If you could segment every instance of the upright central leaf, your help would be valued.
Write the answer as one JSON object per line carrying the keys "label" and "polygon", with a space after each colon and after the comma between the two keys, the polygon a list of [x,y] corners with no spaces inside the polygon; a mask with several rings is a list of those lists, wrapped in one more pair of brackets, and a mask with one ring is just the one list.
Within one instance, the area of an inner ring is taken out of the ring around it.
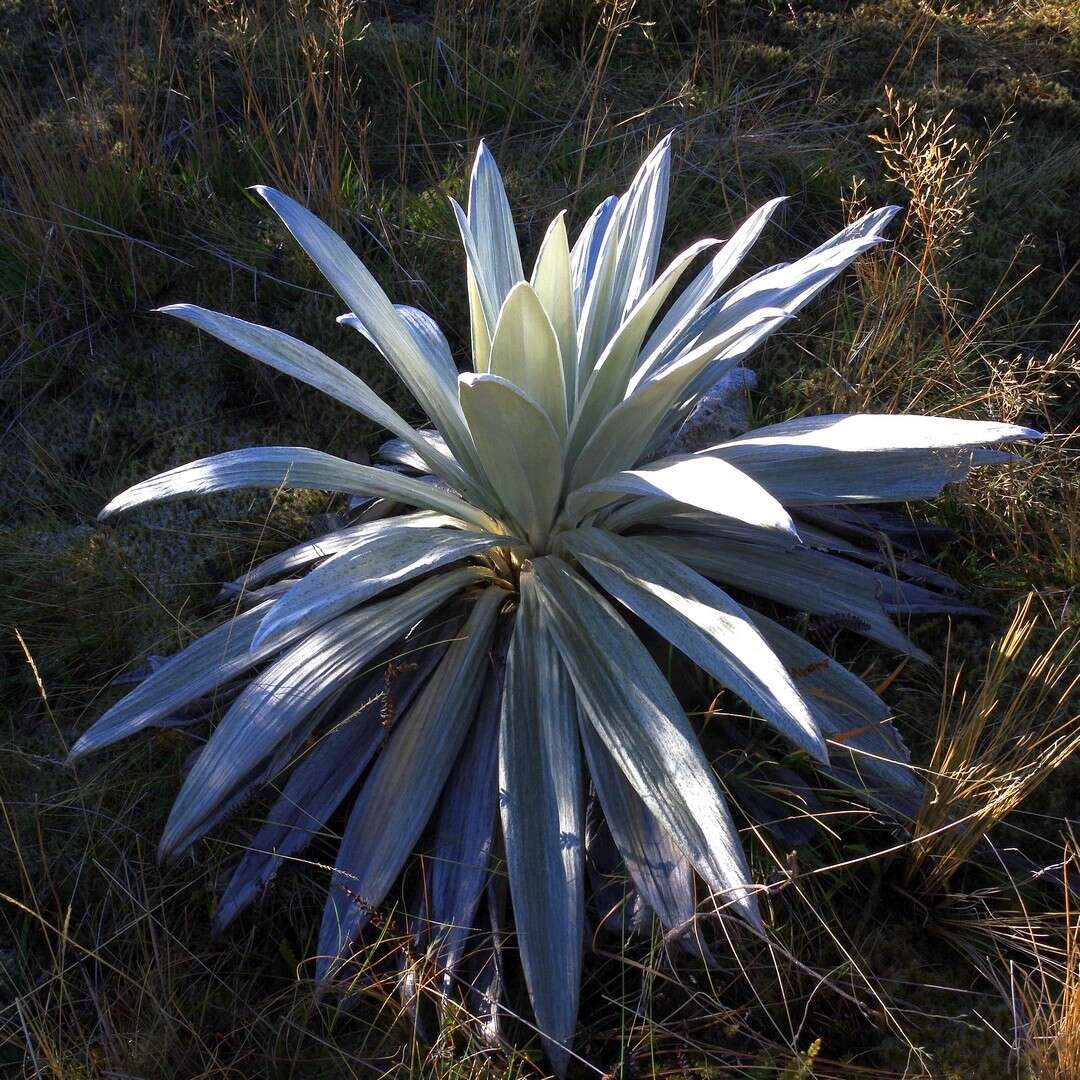
{"label": "upright central leaf", "polygon": [[564,436],[567,429],[567,400],[559,343],[551,322],[532,286],[521,282],[513,288],[502,307],[492,342],[489,363],[490,374],[506,379],[539,404],[560,436]]}
{"label": "upright central leaf", "polygon": [[510,382],[497,376],[464,374],[460,381],[461,404],[484,463],[487,476],[514,522],[518,523],[536,551],[546,550],[560,495],[562,454],[559,437],[542,407]]}

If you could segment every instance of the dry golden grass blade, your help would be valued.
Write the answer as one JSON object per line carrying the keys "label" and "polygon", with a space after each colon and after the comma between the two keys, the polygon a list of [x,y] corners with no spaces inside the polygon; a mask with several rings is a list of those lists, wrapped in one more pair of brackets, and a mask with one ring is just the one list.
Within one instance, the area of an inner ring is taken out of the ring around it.
{"label": "dry golden grass blade", "polygon": [[1071,846],[1064,853],[1062,867],[1064,909],[1056,923],[1053,944],[1040,944],[1034,951],[1035,961],[1031,971],[1018,980],[1018,992],[1025,1019],[1022,1053],[1023,1062],[1032,1080],[1071,1080],[1080,1075],[1080,915],[1074,910],[1069,883],[1070,873],[1074,871],[1076,852]]}
{"label": "dry golden grass blade", "polygon": [[1019,604],[1008,629],[992,648],[982,678],[966,679],[962,664],[947,680],[941,696],[935,744],[927,776],[927,796],[917,818],[907,866],[908,881],[921,880],[923,890],[942,891],[990,830],[1021,802],[1080,747],[1080,714],[1073,713],[1071,698],[1080,683],[1076,662],[1080,647],[1080,633],[1067,628],[1054,633],[1049,645],[1039,647],[1038,638],[1045,617],[1036,609],[1035,594],[1028,594]]}

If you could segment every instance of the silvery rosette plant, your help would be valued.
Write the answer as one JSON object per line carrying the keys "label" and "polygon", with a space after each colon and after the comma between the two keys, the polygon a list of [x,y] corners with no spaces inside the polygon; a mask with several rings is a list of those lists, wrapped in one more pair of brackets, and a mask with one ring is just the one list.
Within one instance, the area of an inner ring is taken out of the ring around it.
{"label": "silvery rosette plant", "polygon": [[[886,705],[849,670],[745,601],[759,599],[829,620],[906,655],[922,656],[894,617],[968,610],[947,577],[912,560],[919,534],[876,504],[932,497],[977,465],[1009,457],[989,447],[1038,435],[1010,424],[903,415],[833,415],[788,420],[692,453],[661,453],[704,393],[874,244],[898,208],[870,212],[806,255],[721,291],[781,200],[761,207],[724,242],[702,240],[657,269],[671,168],[669,139],[650,154],[625,194],[602,202],[571,247],[563,214],[553,220],[526,279],[500,174],[482,144],[471,177],[467,213],[454,204],[466,253],[472,341],[471,370],[460,374],[442,331],[418,309],[393,305],[356,255],[309,211],[273,189],[257,188],[350,309],[339,321],[362,333],[400,376],[433,427],[414,429],[358,377],[319,351],[281,332],[186,304],[162,309],[350,406],[393,435],[373,467],[302,447],[256,447],[203,458],[135,485],[105,506],[102,518],[160,500],[240,488],[314,488],[404,505],[411,511],[360,521],[275,556],[240,579],[233,616],[168,660],[101,717],[73,748],[76,758],[144,728],[190,721],[205,701],[229,704],[190,768],[162,834],[160,857],[179,857],[250,794],[274,779],[278,797],[225,888],[215,919],[220,929],[258,896],[284,861],[297,858],[343,804],[351,803],[334,864],[319,940],[318,981],[344,973],[361,929],[378,914],[414,850],[427,853],[422,918],[411,924],[441,973],[446,993],[481,988],[498,1011],[493,964],[472,964],[480,930],[504,924],[489,865],[504,861],[520,958],[537,1025],[557,1071],[565,1071],[578,1007],[591,843],[600,836],[630,879],[636,904],[674,932],[694,923],[696,871],[715,903],[762,930],[754,883],[721,787],[686,714],[639,633],[666,639],[835,780],[895,808],[920,793]],[[708,261],[679,294],[675,289],[692,262],[708,252]]]}

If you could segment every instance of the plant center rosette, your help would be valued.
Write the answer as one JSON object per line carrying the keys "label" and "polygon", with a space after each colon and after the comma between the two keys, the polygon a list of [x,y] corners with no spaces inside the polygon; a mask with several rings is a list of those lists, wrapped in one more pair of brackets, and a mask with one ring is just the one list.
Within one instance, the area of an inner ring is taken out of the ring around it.
{"label": "plant center rosette", "polygon": [[414,851],[428,856],[413,930],[440,972],[440,993],[495,1017],[504,1005],[503,965],[492,962],[510,916],[535,1021],[557,1072],[567,1069],[578,1008],[591,861],[627,876],[636,910],[653,913],[673,936],[693,927],[700,896],[764,934],[755,885],[723,792],[684,709],[634,627],[661,636],[803,754],[807,767],[903,816],[922,793],[884,702],[845,667],[776,620],[774,605],[831,620],[894,651],[923,658],[899,624],[921,614],[971,612],[951,578],[919,562],[932,533],[879,506],[933,497],[977,466],[1009,460],[1001,445],[1039,435],[1015,424],[906,415],[837,415],[794,418],[691,453],[658,456],[704,394],[856,259],[877,244],[897,207],[871,211],[801,258],[730,284],[733,273],[782,200],[767,203],[723,241],[703,240],[659,266],[670,173],[670,138],[645,160],[626,193],[602,201],[570,246],[564,214],[552,221],[526,279],[504,187],[491,154],[480,145],[465,210],[453,204],[464,243],[472,341],[471,369],[460,374],[444,334],[423,311],[393,304],[349,246],[302,206],[273,189],[257,188],[349,308],[337,321],[363,335],[399,375],[432,426],[414,428],[353,373],[313,347],[276,330],[182,303],[163,309],[252,357],[325,392],[391,433],[376,465],[361,465],[309,448],[270,446],[233,451],[181,466],[131,487],[104,507],[103,518],[160,500],[240,488],[312,488],[406,506],[408,511],[359,521],[272,557],[236,582],[233,616],[161,665],[79,739],[74,758],[145,728],[174,723],[208,700],[229,701],[178,793],[159,845],[162,858],[175,859],[271,779],[278,797],[232,873],[216,911],[220,930],[257,897],[285,862],[297,859],[339,810],[346,811],[320,931],[316,980],[346,978],[358,936],[386,901]]}

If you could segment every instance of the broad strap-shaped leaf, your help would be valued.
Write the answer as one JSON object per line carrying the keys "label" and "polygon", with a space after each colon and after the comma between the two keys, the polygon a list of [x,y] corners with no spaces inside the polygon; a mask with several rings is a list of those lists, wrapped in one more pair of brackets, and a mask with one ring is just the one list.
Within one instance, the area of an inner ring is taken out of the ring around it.
{"label": "broad strap-shaped leaf", "polygon": [[599,422],[624,396],[642,342],[650,324],[689,264],[703,251],[716,244],[716,240],[701,240],[676,256],[629,313],[605,346],[586,383],[575,411],[568,453],[572,459],[577,454]]}
{"label": "broad strap-shaped leaf", "polygon": [[756,241],[775,210],[787,197],[781,197],[769,201],[752,214],[729,238],[709,263],[678,296],[653,331],[641,353],[637,366],[647,372],[659,356],[673,352],[681,338],[693,321],[713,297]]}
{"label": "broad strap-shaped leaf", "polygon": [[323,982],[334,975],[371,911],[383,902],[433,811],[474,718],[479,696],[489,668],[488,651],[499,610],[508,595],[502,588],[492,587],[479,594],[459,638],[453,642],[407,714],[396,721],[386,746],[376,760],[350,813],[337,856],[319,937],[316,977]]}
{"label": "broad strap-shaped leaf", "polygon": [[668,351],[659,354],[653,362],[657,367],[661,367],[683,351],[726,329],[762,307],[780,308],[793,316],[838,276],[857,257],[882,242],[883,238],[875,232],[840,240],[836,237],[791,264],[781,264],[742,283],[703,309],[687,328],[685,334],[671,345]]}
{"label": "broad strap-shaped leaf", "polygon": [[80,737],[72,748],[68,759],[72,761],[147,727],[156,726],[187,705],[207,695],[271,656],[288,643],[286,639],[260,649],[251,650],[252,640],[261,621],[273,606],[273,602],[262,604],[233,618],[198,638],[178,653],[168,658],[133,690],[110,708]]}
{"label": "broad strap-shaped leaf", "polygon": [[519,580],[520,603],[507,664],[499,743],[499,785],[507,864],[520,956],[537,1023],[557,1075],[564,1076],[578,1009],[584,924],[584,794],[576,703],[573,685],[542,622],[532,574],[524,571]]}
{"label": "broad strap-shaped leaf", "polygon": [[492,342],[489,363],[489,373],[507,380],[540,405],[558,434],[565,435],[567,428],[567,404],[559,342],[551,322],[531,284],[521,282],[510,291],[501,309]]}
{"label": "broad strap-shaped leaf", "polygon": [[757,429],[722,445],[726,447],[745,446],[775,446],[787,449],[803,446],[855,453],[870,453],[888,451],[947,449],[967,449],[1025,440],[1038,440],[1043,436],[1035,430],[1008,423],[905,414],[833,414],[799,418]]}
{"label": "broad strap-shaped leaf", "polygon": [[850,241],[880,235],[896,215],[902,211],[902,207],[895,205],[888,205],[867,212],[811,251],[809,256],[817,256]]}
{"label": "broad strap-shaped leaf", "polygon": [[383,469],[359,464],[308,448],[271,446],[229,451],[182,465],[132,486],[112,499],[99,513],[99,520],[141,505],[189,496],[251,488],[274,489],[278,487],[335,491],[348,494],[382,496],[451,516],[487,531],[497,523],[480,509],[427,483]]}
{"label": "broad strap-shaped leaf", "polygon": [[[188,828],[174,837],[168,856],[171,861],[182,857],[198,842],[230,817],[253,796],[275,781],[294,764],[316,728],[323,724],[336,708],[337,700],[347,687],[343,684],[330,694],[293,726],[272,752],[244,775],[233,782],[228,793],[208,814],[192,819]],[[206,750],[204,746],[195,756],[194,761]]]}
{"label": "broad strap-shaped leaf", "polygon": [[712,538],[659,534],[639,537],[642,541],[666,551],[710,579],[723,582],[798,610],[824,617],[841,626],[915,658],[927,661],[928,656],[904,635],[887,615],[881,601],[879,581],[871,573],[856,565],[807,548],[788,549],[733,540],[722,541]]}
{"label": "broad strap-shaped leaf", "polygon": [[723,444],[709,450],[708,454],[732,463],[791,508],[809,507],[847,503],[907,502],[935,498],[947,485],[966,481],[973,467],[990,464],[1003,464],[1015,459],[1006,452],[984,449],[936,449],[865,452],[850,452],[807,446],[790,447]]}
{"label": "broad strap-shaped leaf", "polygon": [[495,534],[443,529],[406,528],[381,531],[327,561],[304,578],[268,613],[255,636],[254,645],[273,642],[283,636],[309,631],[332,618],[385,592],[454,562],[480,554],[494,547],[508,545],[508,538]]}
{"label": "broad strap-shaped leaf", "polygon": [[[357,376],[315,348],[282,332],[189,304],[175,304],[157,310],[184,320],[253,358],[324,392],[406,441],[423,460],[429,470],[456,487],[473,491],[472,482],[456,462],[434,444],[426,440]],[[451,383],[456,382],[456,372],[451,361]]]}
{"label": "broad strap-shaped leaf", "polygon": [[456,398],[444,379],[445,371],[431,362],[418,345],[412,331],[365,266],[342,239],[312,213],[290,198],[272,188],[257,186],[254,190],[264,198],[343,300],[362,323],[368,335],[405,383],[422,408],[445,437],[459,465],[476,476],[477,462]]}
{"label": "broad strap-shaped leaf", "polygon": [[621,311],[612,306],[615,326],[624,321],[649,289],[655,279],[666,216],[670,184],[672,135],[668,134],[658,142],[641,166],[626,193],[619,201],[617,227],[620,233],[615,299],[622,299]]}
{"label": "broad strap-shaped leaf", "polygon": [[278,600],[291,588],[299,582],[299,577],[281,579],[254,590],[245,590],[232,583],[225,583],[215,600],[218,604],[231,603],[237,613],[249,610],[267,600]]}
{"label": "broad strap-shaped leaf", "polygon": [[363,665],[404,635],[409,628],[456,593],[484,578],[481,569],[464,568],[431,578],[404,593],[343,616],[319,628],[261,672],[231,706],[196,761],[174,803],[159,846],[159,857],[165,860],[190,831],[228,797],[234,785],[271,753],[310,712],[364,669]]}
{"label": "broad strap-shaped leaf", "polygon": [[302,756],[232,874],[214,914],[213,931],[219,934],[237,915],[262,894],[285,860],[295,859],[324,828],[331,815],[345,799],[386,737],[386,725],[405,713],[460,626],[460,621],[435,618],[436,622],[402,642],[394,658],[355,689],[348,689],[329,730]]}
{"label": "broad strap-shaped leaf", "polygon": [[[399,316],[419,350],[432,366],[433,370],[449,390],[456,381],[457,373],[448,341],[433,318],[413,306],[394,304],[393,309]],[[336,323],[357,331],[378,349],[380,343],[358,315],[351,311],[336,317]]]}
{"label": "broad strap-shaped leaf", "polygon": [[[634,388],[710,339],[725,332],[752,314],[766,308],[780,309],[792,316],[834,280],[855,258],[883,241],[879,233],[898,208],[888,207],[880,211],[874,211],[793,263],[781,264],[753,276],[699,311],[680,333],[639,368],[633,384]],[[693,385],[694,394],[701,393],[721,375],[705,369]]]}
{"label": "broad strap-shaped leaf", "polygon": [[762,428],[701,453],[721,458],[744,470],[789,506],[842,502],[902,501],[933,497],[947,484],[963,480],[972,466],[1009,460],[1008,454],[980,448],[1042,437],[1037,431],[1012,424],[898,414],[854,414],[802,418]]}
{"label": "broad strap-shaped leaf", "polygon": [[392,519],[384,519],[362,523],[326,533],[279,552],[257,564],[227,586],[230,595],[235,595],[237,591],[247,592],[272,579],[305,567],[317,561],[338,554],[346,549],[386,530],[407,527],[433,528],[438,527],[458,527],[462,524],[459,519],[424,511],[394,515]]}
{"label": "broad strap-shaped leaf", "polygon": [[633,883],[669,933],[684,926],[689,931],[695,912],[694,881],[692,867],[626,778],[593,725],[583,715],[580,719],[580,732],[591,778],[613,838]]}
{"label": "broad strap-shaped leaf", "polygon": [[713,368],[718,379],[725,368],[738,362],[748,345],[757,343],[788,319],[788,315],[776,309],[762,309],[715,338],[704,342],[679,360],[645,381],[604,418],[586,444],[574,465],[570,485],[571,490],[635,465],[643,450],[692,381],[706,368]]}
{"label": "broad strap-shaped leaf", "polygon": [[468,374],[461,375],[460,390],[462,406],[483,460],[489,482],[512,517],[533,544],[543,546],[552,525],[560,493],[562,453],[559,437],[541,406],[512,384],[497,376]]}
{"label": "broad strap-shaped leaf", "polygon": [[451,993],[490,873],[498,800],[498,764],[499,726],[508,638],[495,646],[492,658],[493,670],[485,681],[476,717],[444,792],[435,820],[428,862],[430,867],[425,890],[427,915],[437,946],[437,965],[444,995]]}
{"label": "broad strap-shaped leaf", "polygon": [[550,320],[558,342],[562,362],[567,414],[572,413],[575,399],[577,360],[576,321],[571,265],[564,211],[555,217],[547,230],[536,259],[531,279],[532,286]]}
{"label": "broad strap-shaped leaf", "polygon": [[495,160],[482,139],[477,150],[470,180],[468,204],[468,220],[476,245],[483,274],[487,278],[495,311],[499,310],[513,287],[524,279],[517,239],[512,216],[503,181]]}
{"label": "broad strap-shaped leaf", "polygon": [[545,626],[554,638],[574,684],[581,707],[632,786],[713,890],[723,893],[753,927],[762,927],[745,857],[736,830],[712,770],[676,697],[647,651],[613,607],[563,561],[548,555],[533,562]]}
{"label": "broad strap-shaped leaf", "polygon": [[723,685],[752,706],[778,732],[822,762],[829,759],[821,733],[805,700],[781,663],[738,603],[716,586],[669,554],[634,538],[617,536],[600,529],[586,528],[564,534],[563,542],[597,583]]}
{"label": "broad strap-shaped leaf", "polygon": [[763,487],[734,466],[717,469],[712,468],[720,459],[694,455],[677,455],[596,481],[571,493],[566,502],[564,517],[568,522],[575,522],[594,510],[627,495],[662,499],[672,503],[695,507],[761,528],[785,533],[795,542],[798,538],[794,523],[782,504]]}

